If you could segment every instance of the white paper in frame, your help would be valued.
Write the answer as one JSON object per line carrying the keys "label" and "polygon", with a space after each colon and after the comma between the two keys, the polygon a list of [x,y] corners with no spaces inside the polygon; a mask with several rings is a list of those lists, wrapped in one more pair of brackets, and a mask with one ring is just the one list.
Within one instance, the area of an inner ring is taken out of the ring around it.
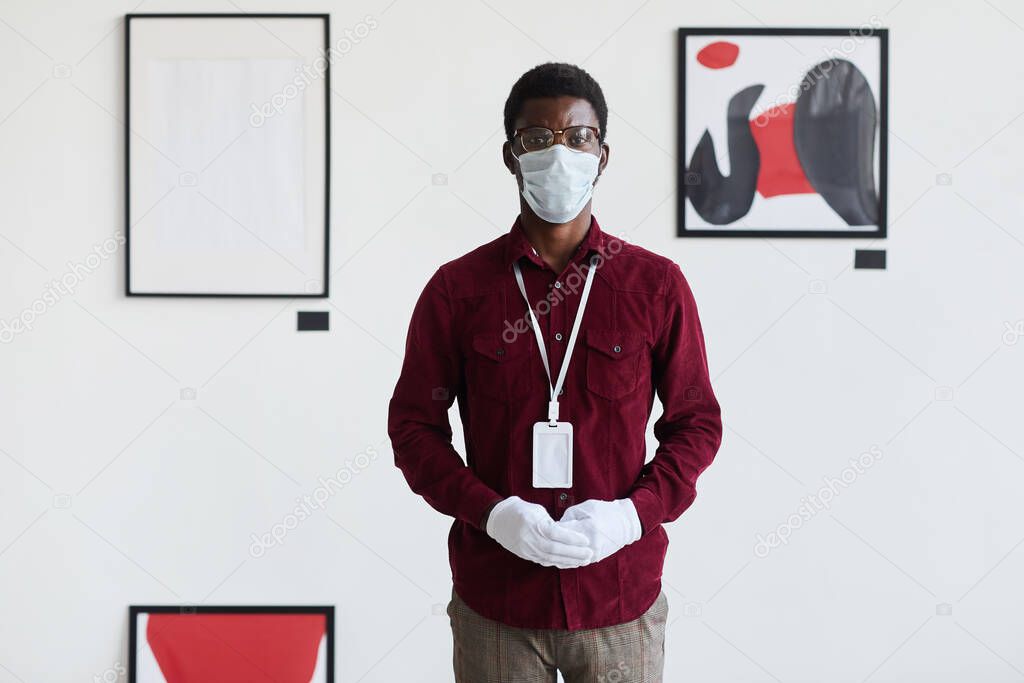
{"label": "white paper in frame", "polygon": [[327,15],[196,15],[146,14],[128,16],[126,35],[126,218],[127,222],[126,293],[135,296],[179,296],[324,297],[329,293],[329,36]]}

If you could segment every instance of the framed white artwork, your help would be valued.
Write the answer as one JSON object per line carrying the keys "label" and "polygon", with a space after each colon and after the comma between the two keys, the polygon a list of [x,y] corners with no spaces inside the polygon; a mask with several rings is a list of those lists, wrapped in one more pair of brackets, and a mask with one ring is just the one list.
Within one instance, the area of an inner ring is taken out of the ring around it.
{"label": "framed white artwork", "polygon": [[125,59],[126,237],[126,294],[130,296],[327,297],[329,290],[330,63],[328,14],[129,14],[126,19]]}

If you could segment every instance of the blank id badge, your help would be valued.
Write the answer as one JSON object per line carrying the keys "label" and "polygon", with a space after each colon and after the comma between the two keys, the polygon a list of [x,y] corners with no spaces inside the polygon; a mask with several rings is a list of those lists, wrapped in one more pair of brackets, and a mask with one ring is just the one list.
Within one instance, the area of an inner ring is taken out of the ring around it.
{"label": "blank id badge", "polygon": [[536,422],[533,429],[533,469],[532,480],[534,488],[570,488],[572,484],[573,440],[573,428],[570,422]]}

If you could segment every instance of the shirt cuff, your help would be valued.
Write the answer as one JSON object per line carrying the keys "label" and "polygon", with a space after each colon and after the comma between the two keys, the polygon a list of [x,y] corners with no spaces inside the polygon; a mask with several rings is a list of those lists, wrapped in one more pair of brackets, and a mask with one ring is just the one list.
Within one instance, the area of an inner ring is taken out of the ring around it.
{"label": "shirt cuff", "polygon": [[496,498],[485,507],[484,511],[480,516],[477,526],[486,532],[487,522],[492,511],[496,505],[504,499],[500,497]]}
{"label": "shirt cuff", "polygon": [[642,529],[642,534],[645,535],[660,525],[663,518],[662,504],[658,496],[646,488],[637,488],[630,494],[629,498],[633,503],[640,521]]}

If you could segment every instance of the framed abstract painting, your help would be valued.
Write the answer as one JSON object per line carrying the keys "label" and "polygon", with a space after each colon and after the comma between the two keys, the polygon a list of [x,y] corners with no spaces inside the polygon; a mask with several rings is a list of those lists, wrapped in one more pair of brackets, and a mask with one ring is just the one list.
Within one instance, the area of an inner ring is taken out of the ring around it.
{"label": "framed abstract painting", "polygon": [[757,28],[753,29],[689,28],[679,29],[678,190],[678,235],[685,237],[884,237],[886,233],[887,184],[888,32],[883,27],[867,26],[858,28]]}
{"label": "framed abstract painting", "polygon": [[334,683],[334,606],[165,606],[130,606],[128,683],[250,683],[254,681],[274,681],[278,683]]}
{"label": "framed abstract painting", "polygon": [[128,14],[125,33],[126,295],[130,296],[221,297],[327,297],[329,276],[330,64],[336,56],[329,46],[329,16],[322,14]]}

